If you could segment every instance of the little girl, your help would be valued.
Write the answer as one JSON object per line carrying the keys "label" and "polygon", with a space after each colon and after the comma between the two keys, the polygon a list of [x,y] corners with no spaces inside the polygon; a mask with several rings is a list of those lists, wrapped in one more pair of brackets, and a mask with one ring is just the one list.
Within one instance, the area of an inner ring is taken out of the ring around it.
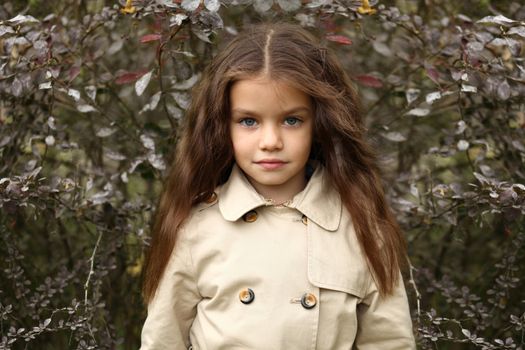
{"label": "little girl", "polygon": [[235,38],[215,57],[195,89],[176,157],[159,202],[145,273],[144,294],[148,307],[148,315],[142,330],[142,350],[181,349],[205,350],[232,349],[362,350],[415,349],[407,298],[400,270],[406,254],[400,229],[386,202],[375,154],[365,140],[365,132],[357,96],[347,76],[334,55],[321,46],[306,30],[292,24],[260,24],[251,27]]}

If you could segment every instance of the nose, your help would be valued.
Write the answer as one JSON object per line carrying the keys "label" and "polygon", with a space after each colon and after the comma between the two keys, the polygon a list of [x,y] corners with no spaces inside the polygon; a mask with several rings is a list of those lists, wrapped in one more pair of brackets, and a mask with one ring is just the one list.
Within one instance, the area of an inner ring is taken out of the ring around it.
{"label": "nose", "polygon": [[278,126],[268,125],[260,130],[261,132],[259,144],[260,149],[265,150],[275,150],[283,148],[283,143],[280,131]]}

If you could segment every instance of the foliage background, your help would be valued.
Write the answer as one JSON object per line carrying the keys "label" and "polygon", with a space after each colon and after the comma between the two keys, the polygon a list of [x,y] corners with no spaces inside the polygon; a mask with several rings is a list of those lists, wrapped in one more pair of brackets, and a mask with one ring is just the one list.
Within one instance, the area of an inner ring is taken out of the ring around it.
{"label": "foliage background", "polygon": [[178,126],[190,99],[189,91],[219,46],[248,24],[263,20],[299,22],[322,38],[323,44],[337,53],[362,96],[370,139],[380,151],[389,198],[406,233],[410,255],[410,270],[406,275],[415,331],[420,349],[525,349],[525,208],[525,98],[525,6],[518,1],[489,1],[399,0],[395,1],[307,0],[143,0],[126,3],[102,0],[28,1],[6,0],[0,8],[0,349],[138,349],[145,308],[139,295],[143,253],[148,244],[150,221],[177,136]]}

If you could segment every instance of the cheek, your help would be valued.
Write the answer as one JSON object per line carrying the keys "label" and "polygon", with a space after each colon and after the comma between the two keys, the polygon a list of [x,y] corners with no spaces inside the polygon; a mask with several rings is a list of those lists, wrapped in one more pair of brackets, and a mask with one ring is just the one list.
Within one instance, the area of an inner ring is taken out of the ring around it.
{"label": "cheek", "polygon": [[238,148],[239,141],[240,137],[238,133],[234,128],[231,128],[230,131],[230,135],[231,143],[234,149],[234,150]]}
{"label": "cheek", "polygon": [[231,140],[233,148],[234,153],[236,156],[247,153],[250,147],[250,138],[240,132],[232,131],[231,134]]}
{"label": "cheek", "polygon": [[311,131],[306,131],[299,136],[301,137],[296,138],[295,146],[296,150],[296,152],[303,154],[309,155],[311,149],[312,143],[312,135]]}
{"label": "cheek", "polygon": [[292,155],[298,160],[303,160],[308,158],[310,153],[311,144],[308,139],[307,141],[307,136],[305,136],[306,138],[297,139],[293,140],[293,142],[288,144],[287,148],[290,155]]}

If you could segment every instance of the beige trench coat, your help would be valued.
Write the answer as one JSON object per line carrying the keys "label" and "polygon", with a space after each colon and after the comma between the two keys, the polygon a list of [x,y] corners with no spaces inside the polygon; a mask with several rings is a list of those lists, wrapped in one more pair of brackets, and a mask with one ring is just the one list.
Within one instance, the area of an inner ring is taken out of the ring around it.
{"label": "beige trench coat", "polygon": [[283,206],[272,206],[255,191],[238,167],[234,166],[231,176],[210,201],[197,206],[179,234],[177,244],[155,296],[148,306],[148,315],[142,330],[141,350],[186,349],[202,350],[245,349],[349,350],[354,349],[366,350],[415,349],[414,337],[405,288],[401,280],[393,295],[383,299],[379,297],[377,289],[360,251],[350,217],[342,207],[340,196],[327,183],[324,169],[319,165],[304,190],[295,196],[290,204]]}

